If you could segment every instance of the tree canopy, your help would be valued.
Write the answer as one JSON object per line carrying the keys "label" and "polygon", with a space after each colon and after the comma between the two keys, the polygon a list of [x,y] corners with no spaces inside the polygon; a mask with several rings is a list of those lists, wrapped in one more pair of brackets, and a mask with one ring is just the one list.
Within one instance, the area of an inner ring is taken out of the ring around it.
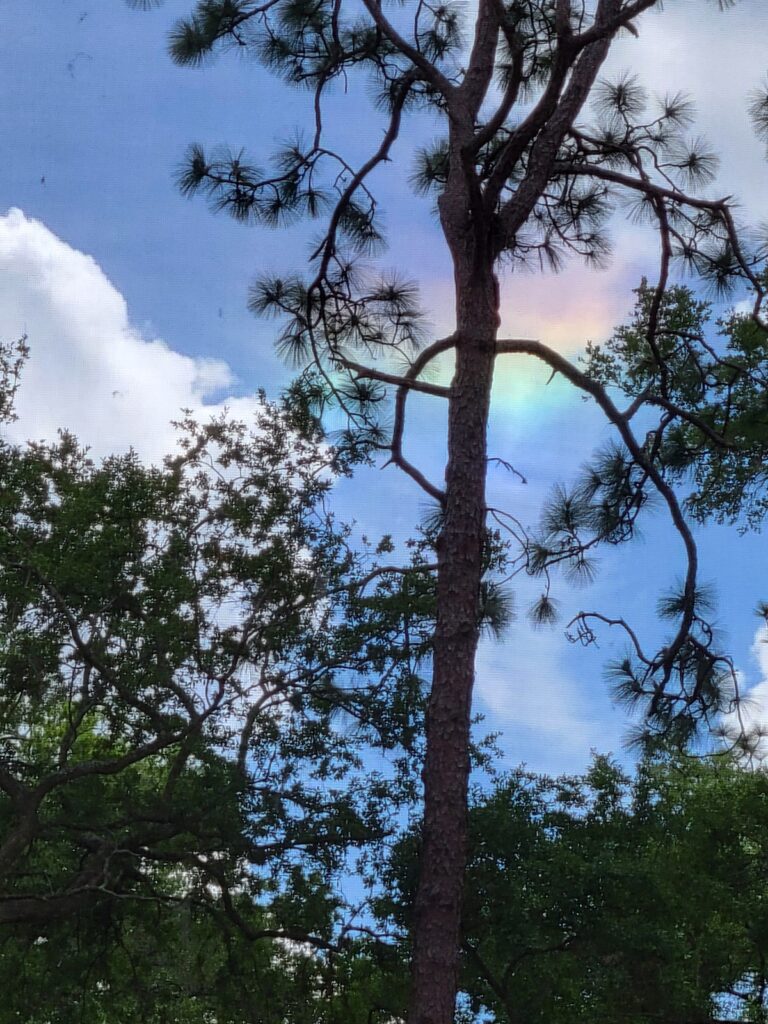
{"label": "tree canopy", "polygon": [[[462,914],[462,985],[479,1020],[484,1008],[497,1022],[598,1021],[633,1024],[763,1020],[766,1010],[766,918],[764,868],[768,839],[768,780],[764,770],[750,771],[726,755],[700,759],[666,754],[646,759],[630,777],[608,757],[597,756],[583,776],[548,777],[519,769],[499,777],[489,791],[475,791],[470,814],[470,848]],[[412,904],[417,835],[403,843],[393,863],[395,902],[382,901],[382,909],[407,925]]]}
{"label": "tree canopy", "polygon": [[[300,388],[282,403],[261,402],[252,425],[221,418],[202,425],[189,418],[179,423],[178,450],[160,467],[147,467],[131,452],[96,463],[67,433],[51,444],[0,444],[0,912],[5,1015],[31,1022],[176,1021],[335,1021],[342,1012],[328,995],[331,983],[306,951],[341,951],[358,939],[367,887],[347,900],[337,882],[355,866],[360,873],[397,826],[399,810],[410,803],[423,695],[419,667],[426,651],[434,601],[432,577],[416,542],[410,571],[384,564],[375,552],[352,542],[351,530],[336,523],[325,502],[334,479],[350,465],[322,436]],[[24,344],[2,349],[6,419],[25,352]]]}

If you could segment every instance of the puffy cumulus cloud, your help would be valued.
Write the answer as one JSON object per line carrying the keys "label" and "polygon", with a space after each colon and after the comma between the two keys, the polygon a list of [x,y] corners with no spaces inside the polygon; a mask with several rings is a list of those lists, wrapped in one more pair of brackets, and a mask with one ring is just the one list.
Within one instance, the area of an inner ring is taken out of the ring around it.
{"label": "puffy cumulus cloud", "polygon": [[[12,436],[17,439],[54,439],[58,428],[67,428],[99,456],[134,447],[144,459],[157,460],[173,448],[174,431],[170,424],[185,407],[204,417],[223,409],[223,404],[205,402],[235,383],[228,365],[218,359],[189,357],[173,350],[160,339],[146,338],[131,324],[125,300],[93,259],[56,237],[45,225],[14,208],[0,218],[0,327],[4,339],[13,340],[26,332],[31,351],[17,402],[18,421],[9,428]],[[247,419],[255,406],[252,398],[231,398],[225,403],[234,415]]]}

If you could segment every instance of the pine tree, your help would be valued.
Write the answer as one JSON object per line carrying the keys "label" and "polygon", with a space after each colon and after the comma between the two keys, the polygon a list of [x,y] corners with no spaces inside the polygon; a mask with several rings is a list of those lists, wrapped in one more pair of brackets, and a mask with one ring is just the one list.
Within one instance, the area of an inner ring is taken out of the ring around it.
{"label": "pine tree", "polygon": [[[759,271],[763,254],[742,241],[728,200],[699,197],[695,186],[712,178],[714,159],[702,143],[685,141],[693,109],[677,94],[651,102],[632,75],[608,83],[598,77],[612,43],[620,32],[639,33],[635,20],[659,0],[481,0],[467,39],[459,5],[416,1],[387,8],[376,0],[198,0],[190,17],[176,25],[170,53],[179,64],[198,65],[219,48],[249,53],[288,82],[309,91],[310,132],[279,152],[271,168],[263,170],[240,152],[191,150],[179,179],[183,193],[206,195],[215,209],[256,224],[278,226],[301,214],[324,225],[306,275],[264,277],[252,288],[252,310],[282,318],[279,348],[298,368],[321,375],[325,402],[336,402],[349,416],[350,438],[383,450],[439,507],[436,627],[433,640],[433,676],[428,708],[421,866],[413,935],[413,979],[410,1024],[449,1024],[454,1014],[462,880],[466,856],[470,715],[489,529],[486,503],[487,427],[494,368],[501,355],[528,356],[541,361],[595,401],[620,436],[617,445],[601,454],[574,492],[559,492],[545,513],[541,537],[515,535],[523,568],[545,579],[544,594],[531,614],[542,623],[554,618],[549,576],[556,565],[589,575],[591,548],[631,537],[649,491],[657,493],[681,539],[688,565],[680,591],[666,598],[662,611],[674,622],[674,633],[659,653],[646,653],[629,624],[595,613],[571,623],[573,638],[590,643],[600,622],[624,628],[633,654],[616,668],[618,690],[630,701],[644,703],[652,728],[686,738],[697,718],[712,718],[726,704],[730,665],[714,649],[697,572],[695,541],[659,452],[674,423],[705,435],[712,444],[723,443],[718,431],[669,391],[669,343],[663,313],[673,260],[680,259],[719,288],[745,280],[754,290],[754,321],[761,331],[765,285]],[[650,290],[642,337],[644,356],[654,368],[654,388],[641,391],[623,411],[615,403],[607,383],[539,341],[499,337],[500,265],[559,264],[572,254],[598,266],[607,258],[606,223],[620,196],[657,227],[660,246],[659,278]],[[372,176],[393,158],[393,146],[409,113],[427,108],[443,125],[443,138],[420,151],[413,179],[417,189],[436,196],[440,225],[454,268],[456,329],[446,338],[425,341],[415,286],[394,276],[376,276],[364,261],[383,241]],[[326,146],[323,115],[327,90],[359,72],[374,80],[385,132],[366,160],[356,166]],[[447,461],[444,484],[433,482],[403,454],[407,399],[414,392],[426,393],[448,402]],[[444,352],[455,358],[454,377],[446,388],[422,377]],[[639,408],[659,411],[657,428],[640,436],[633,429]],[[393,426],[387,433],[379,413],[390,392],[394,393]],[[593,124],[585,120],[588,99],[596,112]]]}

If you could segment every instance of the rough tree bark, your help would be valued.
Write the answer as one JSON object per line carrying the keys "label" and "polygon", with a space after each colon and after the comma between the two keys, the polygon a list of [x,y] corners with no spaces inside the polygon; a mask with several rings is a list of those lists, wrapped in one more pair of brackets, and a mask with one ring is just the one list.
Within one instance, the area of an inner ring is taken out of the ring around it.
{"label": "rough tree bark", "polygon": [[[409,1024],[451,1024],[455,1015],[463,881],[467,852],[467,815],[472,698],[479,631],[479,605],[486,520],[487,429],[499,326],[499,288],[496,276],[496,196],[483,191],[471,154],[476,141],[477,117],[492,77],[493,61],[502,25],[491,0],[481,0],[471,55],[464,81],[453,104],[449,144],[449,174],[439,205],[441,226],[453,260],[456,321],[455,348],[456,368],[449,395],[448,439],[443,526],[438,544],[437,614],[432,685],[427,713],[422,842],[413,934],[412,987]],[[608,30],[584,48],[561,102],[543,123],[532,156],[530,177],[503,211],[505,237],[525,223],[550,176],[561,141],[581,109],[609,49],[614,30]],[[601,4],[605,21],[620,10],[620,0]],[[574,63],[574,54],[562,54],[563,75]]]}
{"label": "rough tree bark", "polygon": [[[478,642],[479,601],[486,513],[485,504],[486,439],[496,335],[499,323],[497,290],[492,270],[484,266],[457,287],[457,324],[456,370],[451,389],[444,523],[438,546],[437,621],[435,634],[433,679],[427,715],[427,750],[424,771],[424,810],[420,877],[415,912],[412,1005],[409,1020],[423,1024],[453,1020],[463,877],[466,860],[470,725],[475,656]],[[467,270],[459,269],[457,279]]]}

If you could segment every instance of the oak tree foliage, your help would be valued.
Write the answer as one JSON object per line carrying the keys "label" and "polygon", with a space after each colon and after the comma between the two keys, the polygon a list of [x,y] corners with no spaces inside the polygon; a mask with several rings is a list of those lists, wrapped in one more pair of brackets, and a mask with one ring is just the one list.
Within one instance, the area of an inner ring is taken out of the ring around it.
{"label": "oak tree foliage", "polygon": [[[695,759],[668,752],[643,760],[630,776],[608,757],[596,756],[582,775],[551,777],[520,769],[499,776],[489,789],[475,791],[470,812],[470,850],[462,911],[461,982],[474,1022],[490,1018],[501,1024],[522,1018],[532,1022],[669,1022],[762,1021],[766,1014],[766,925],[764,870],[768,839],[766,816],[768,781],[764,769],[749,771],[729,756]],[[417,835],[402,842],[392,862],[387,893],[378,903],[381,913],[407,927],[416,879]]]}
{"label": "oak tree foliage", "polygon": [[[350,461],[324,440],[305,392],[296,386],[284,402],[258,401],[250,425],[223,416],[203,424],[187,415],[178,425],[177,450],[160,466],[146,466],[133,451],[97,462],[66,432],[50,443],[0,443],[0,973],[4,994],[3,1019],[62,1024],[128,1019],[169,1022],[367,1021],[359,1006],[330,998],[329,954],[338,973],[356,949],[363,956],[365,885],[354,900],[345,898],[338,879],[380,857],[412,795],[423,700],[420,667],[429,647],[435,587],[418,541],[408,571],[381,562],[389,544],[363,547],[327,508],[328,491]],[[12,396],[26,348],[2,348],[4,417],[12,417]]]}

